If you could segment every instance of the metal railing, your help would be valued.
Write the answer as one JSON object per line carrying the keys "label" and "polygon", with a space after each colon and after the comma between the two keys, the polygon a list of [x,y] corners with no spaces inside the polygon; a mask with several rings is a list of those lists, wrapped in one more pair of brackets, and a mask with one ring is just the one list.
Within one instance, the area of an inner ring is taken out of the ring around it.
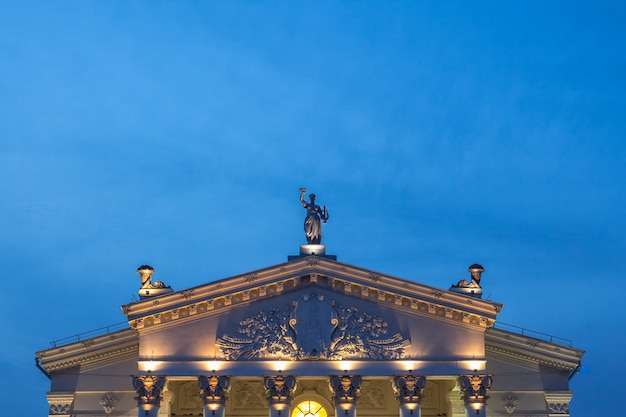
{"label": "metal railing", "polygon": [[[122,322],[96,329],[71,336],[50,342],[51,347],[55,348],[56,347],[76,342],[122,330],[129,328],[128,322]],[[572,347],[572,341],[567,339],[517,326],[497,321],[493,327],[513,332],[522,335],[570,347]]]}
{"label": "metal railing", "polygon": [[509,324],[496,321],[494,327],[504,330],[510,331],[518,334],[553,343],[559,344],[565,346],[572,347],[572,341],[568,339],[563,338],[540,332]]}
{"label": "metal railing", "polygon": [[95,337],[104,335],[129,328],[128,322],[124,322],[118,323],[104,327],[81,333],[61,339],[50,342],[52,348],[77,342]]}

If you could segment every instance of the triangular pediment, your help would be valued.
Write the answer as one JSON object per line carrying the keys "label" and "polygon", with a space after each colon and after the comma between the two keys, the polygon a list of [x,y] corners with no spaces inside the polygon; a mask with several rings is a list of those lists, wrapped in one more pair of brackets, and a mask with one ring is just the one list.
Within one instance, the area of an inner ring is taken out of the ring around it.
{"label": "triangular pediment", "polygon": [[[484,357],[484,332],[493,325],[502,305],[478,298],[436,288],[318,256],[307,256],[276,265],[165,295],[145,299],[122,307],[131,327],[140,333],[140,369],[161,362],[168,364],[168,372],[190,372],[189,364],[194,363],[198,366],[208,361],[255,362],[272,360],[299,361],[365,361],[371,364],[379,361],[414,360],[423,361],[421,367],[444,363],[451,366]],[[318,365],[315,371],[328,372]]]}
{"label": "triangular pediment", "polygon": [[183,290],[125,305],[121,307],[127,317],[131,327],[140,330],[186,322],[226,311],[239,305],[283,295],[305,287],[318,287],[358,299],[369,300],[388,307],[409,312],[415,315],[483,329],[490,328],[503,305],[497,303],[440,289],[317,256],[308,256],[281,264],[253,271]]}

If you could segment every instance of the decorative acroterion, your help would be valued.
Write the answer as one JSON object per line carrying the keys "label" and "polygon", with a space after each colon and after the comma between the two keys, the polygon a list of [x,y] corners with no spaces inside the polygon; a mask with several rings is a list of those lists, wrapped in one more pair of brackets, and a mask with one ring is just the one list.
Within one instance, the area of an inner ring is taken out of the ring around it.
{"label": "decorative acroterion", "polygon": [[166,285],[160,281],[152,281],[152,274],[154,273],[154,269],[149,265],[141,265],[137,270],[137,274],[140,274],[141,286],[139,290],[139,295],[141,299],[145,298],[164,294],[173,292],[172,288]]}
{"label": "decorative acroterion", "polygon": [[484,271],[484,269],[481,265],[477,264],[473,264],[469,266],[468,270],[470,273],[470,280],[463,280],[459,281],[456,285],[451,285],[450,291],[464,294],[475,297],[480,298],[482,297],[482,289],[480,283],[481,275]]}

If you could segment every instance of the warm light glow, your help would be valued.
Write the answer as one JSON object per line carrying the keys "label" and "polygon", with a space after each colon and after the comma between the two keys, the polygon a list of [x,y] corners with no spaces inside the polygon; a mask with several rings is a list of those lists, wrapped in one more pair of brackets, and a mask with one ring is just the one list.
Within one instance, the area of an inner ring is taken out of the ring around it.
{"label": "warm light glow", "polygon": [[346,372],[346,373],[355,369],[356,363],[355,361],[341,360],[337,361],[336,362],[336,367],[339,371]]}
{"label": "warm light glow", "polygon": [[156,361],[150,360],[148,361],[138,361],[138,369],[139,371],[148,372],[152,372],[159,371],[162,367],[164,363],[163,361]]}
{"label": "warm light glow", "polygon": [[469,371],[484,371],[486,366],[486,361],[484,360],[469,360],[464,362],[467,366]]}
{"label": "warm light glow", "polygon": [[291,417],[327,417],[327,413],[322,405],[314,401],[303,401],[294,407],[292,412]]}
{"label": "warm light glow", "polygon": [[218,410],[221,406],[221,404],[218,404],[212,403],[207,405],[210,410],[214,411]]}
{"label": "warm light glow", "polygon": [[266,363],[268,364],[271,370],[278,372],[289,370],[291,363],[290,361],[267,361]]}
{"label": "warm light glow", "polygon": [[205,368],[206,371],[210,371],[210,372],[223,370],[222,369],[223,367],[225,362],[223,361],[218,361],[212,360],[214,361],[206,361],[204,362]]}
{"label": "warm light glow", "polygon": [[408,360],[406,361],[398,361],[398,364],[401,366],[402,370],[409,371],[411,371],[415,370],[416,365],[415,361],[412,361]]}

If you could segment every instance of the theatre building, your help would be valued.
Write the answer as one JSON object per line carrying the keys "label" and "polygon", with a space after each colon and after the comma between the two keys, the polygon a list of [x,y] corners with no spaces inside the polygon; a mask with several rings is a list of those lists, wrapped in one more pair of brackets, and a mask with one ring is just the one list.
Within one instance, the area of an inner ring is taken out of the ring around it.
{"label": "theatre building", "polygon": [[328,220],[328,213],[315,204],[314,194],[309,204],[303,200],[305,189],[301,189],[301,203],[306,210],[305,229],[308,244],[300,245],[299,255],[289,256],[287,262],[177,291],[153,279],[154,269],[147,265],[139,266],[140,285],[138,302],[121,306],[129,324],[124,328],[53,344],[52,348],[37,352],[37,365],[50,379],[49,416],[81,417],[94,416],[316,417],[539,416],[569,416],[570,380],[579,370],[583,352],[562,339],[529,336],[526,331],[503,329],[495,323],[503,304],[482,299],[482,265],[471,264],[467,277],[445,290],[337,261],[321,243],[321,221]]}

